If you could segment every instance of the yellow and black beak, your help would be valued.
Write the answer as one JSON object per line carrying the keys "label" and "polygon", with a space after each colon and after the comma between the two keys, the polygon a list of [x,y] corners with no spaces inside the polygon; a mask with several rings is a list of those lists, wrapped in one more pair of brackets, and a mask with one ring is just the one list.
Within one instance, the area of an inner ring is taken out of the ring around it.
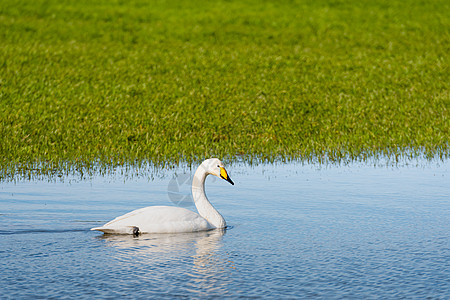
{"label": "yellow and black beak", "polygon": [[228,175],[226,170],[224,169],[226,168],[220,167],[220,177],[225,180],[232,184],[233,186],[234,184],[234,183],[230,178]]}

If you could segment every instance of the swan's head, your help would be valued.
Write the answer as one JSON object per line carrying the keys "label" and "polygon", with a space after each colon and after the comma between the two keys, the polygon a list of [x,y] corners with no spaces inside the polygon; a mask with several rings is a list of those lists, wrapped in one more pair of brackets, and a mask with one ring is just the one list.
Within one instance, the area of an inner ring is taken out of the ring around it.
{"label": "swan's head", "polygon": [[225,180],[234,185],[234,183],[228,175],[223,163],[218,159],[216,158],[206,159],[202,164],[202,165],[205,169],[207,174],[210,174],[216,176]]}

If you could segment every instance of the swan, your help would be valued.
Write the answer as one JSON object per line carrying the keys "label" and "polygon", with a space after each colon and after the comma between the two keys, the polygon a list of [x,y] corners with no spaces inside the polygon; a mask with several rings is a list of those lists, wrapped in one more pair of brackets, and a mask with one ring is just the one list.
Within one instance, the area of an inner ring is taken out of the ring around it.
{"label": "swan", "polygon": [[222,228],[226,228],[226,222],[222,215],[215,209],[206,196],[204,188],[205,180],[208,175],[213,175],[223,179],[234,185],[233,181],[229,177],[223,163],[217,158],[206,159],[197,169],[192,180],[192,193],[195,205],[198,211],[198,214],[185,208],[168,206],[151,206],[135,210],[116,218],[100,227],[90,229],[110,234],[130,234],[137,235],[141,233],[170,233],[193,232]]}

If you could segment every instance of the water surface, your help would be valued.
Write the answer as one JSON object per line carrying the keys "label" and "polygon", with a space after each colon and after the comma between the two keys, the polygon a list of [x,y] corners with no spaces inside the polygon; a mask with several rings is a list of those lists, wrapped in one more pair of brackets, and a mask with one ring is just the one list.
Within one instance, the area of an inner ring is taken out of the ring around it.
{"label": "water surface", "polygon": [[206,184],[208,197],[224,216],[230,226],[228,230],[181,234],[126,236],[107,236],[88,230],[131,210],[150,205],[179,205],[195,210],[189,200],[189,173],[184,175],[182,169],[167,171],[166,176],[152,180],[140,177],[125,181],[119,177],[96,177],[87,181],[0,183],[0,293],[5,299],[34,298],[90,298],[94,297],[153,298],[277,298],[450,298],[450,162],[422,162],[412,165],[376,167],[367,163],[356,163],[346,166],[324,166],[295,163],[252,167],[235,165],[227,168],[235,185],[210,177]]}

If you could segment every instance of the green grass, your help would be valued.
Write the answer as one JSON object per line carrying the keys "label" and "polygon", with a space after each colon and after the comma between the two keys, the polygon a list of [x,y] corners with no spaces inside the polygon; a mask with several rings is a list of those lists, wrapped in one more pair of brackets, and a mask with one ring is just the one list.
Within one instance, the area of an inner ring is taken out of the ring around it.
{"label": "green grass", "polygon": [[449,60],[450,44],[450,6],[448,1],[338,1],[219,1],[21,0],[1,0],[0,8],[0,177],[5,178],[34,171],[46,173],[95,165],[112,166],[123,164],[193,161],[211,156],[225,157],[230,160],[242,156],[248,159],[311,159],[324,157],[329,160],[358,159],[380,155],[399,155],[421,153],[448,158],[450,130]]}

